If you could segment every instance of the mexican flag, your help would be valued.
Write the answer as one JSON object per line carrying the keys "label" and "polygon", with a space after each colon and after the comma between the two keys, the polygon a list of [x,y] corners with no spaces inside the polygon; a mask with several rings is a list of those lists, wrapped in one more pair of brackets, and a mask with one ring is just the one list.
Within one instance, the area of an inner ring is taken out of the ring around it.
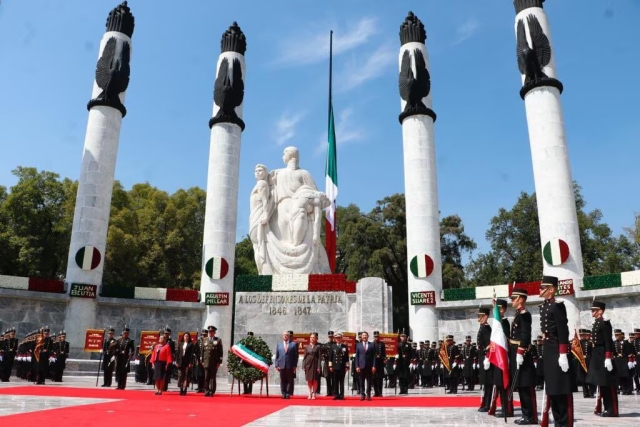
{"label": "mexican flag", "polygon": [[507,344],[507,339],[502,328],[501,319],[498,306],[494,294],[493,305],[493,316],[488,319],[491,327],[490,348],[488,356],[491,363],[502,370],[503,374],[503,381],[504,389],[508,389],[509,379],[508,357]]}
{"label": "mexican flag", "polygon": [[329,112],[328,135],[328,143],[326,167],[325,192],[328,198],[331,202],[331,205],[325,209],[326,217],[326,227],[325,231],[326,237],[326,250],[330,266],[332,273],[335,272],[336,262],[336,201],[338,194],[337,161],[335,127],[333,109],[330,100]]}

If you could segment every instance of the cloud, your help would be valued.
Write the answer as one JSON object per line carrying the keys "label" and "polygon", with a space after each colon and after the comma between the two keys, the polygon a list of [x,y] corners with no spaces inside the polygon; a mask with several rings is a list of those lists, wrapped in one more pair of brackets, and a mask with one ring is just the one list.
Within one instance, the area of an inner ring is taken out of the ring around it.
{"label": "cloud", "polygon": [[[357,124],[353,119],[353,108],[346,108],[340,112],[336,120],[335,126],[336,130],[336,140],[337,146],[343,146],[351,143],[355,143],[363,140],[366,138],[367,134],[366,130]],[[325,152],[327,148],[328,134],[326,131],[320,141],[315,151],[315,156]]]}
{"label": "cloud", "polygon": [[[329,29],[333,26],[328,24],[323,26],[323,30],[315,32],[308,32],[301,34],[288,34],[287,41],[281,44],[277,58],[272,64],[278,65],[295,66],[312,64],[327,59],[329,55]],[[333,40],[333,55],[335,56],[353,49],[367,42],[377,31],[377,19],[372,17],[366,17],[361,19],[345,30],[340,30],[334,31]]]}
{"label": "cloud", "polygon": [[346,66],[344,71],[341,75],[340,79],[336,81],[338,91],[347,91],[355,88],[369,81],[378,77],[392,69],[392,64],[397,61],[398,49],[389,44],[384,44],[371,53],[366,59],[362,58],[349,62]]}
{"label": "cloud", "polygon": [[469,18],[463,23],[457,27],[455,31],[456,35],[453,44],[454,45],[460,44],[470,38],[477,33],[480,26],[480,23],[474,18]]}
{"label": "cloud", "polygon": [[278,146],[282,146],[288,141],[294,138],[296,134],[296,129],[298,124],[304,117],[307,114],[303,112],[296,113],[284,112],[276,123],[276,128],[273,137]]}

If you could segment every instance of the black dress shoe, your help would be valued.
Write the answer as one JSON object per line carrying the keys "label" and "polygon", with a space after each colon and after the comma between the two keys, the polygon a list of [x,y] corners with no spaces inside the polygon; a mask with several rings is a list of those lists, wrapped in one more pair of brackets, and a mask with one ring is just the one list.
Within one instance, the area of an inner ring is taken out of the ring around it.
{"label": "black dress shoe", "polygon": [[480,407],[478,410],[478,412],[488,412],[489,410],[489,408],[487,407]]}
{"label": "black dress shoe", "polygon": [[607,411],[605,411],[599,416],[604,417],[618,417],[618,415],[617,414],[613,414]]}
{"label": "black dress shoe", "polygon": [[361,395],[360,401],[364,401],[365,400],[365,396],[363,395]]}
{"label": "black dress shoe", "polygon": [[373,400],[371,398],[371,396],[367,396],[367,400],[369,401]]}
{"label": "black dress shoe", "polygon": [[333,397],[333,400],[339,400],[339,395],[338,397],[337,395]]}

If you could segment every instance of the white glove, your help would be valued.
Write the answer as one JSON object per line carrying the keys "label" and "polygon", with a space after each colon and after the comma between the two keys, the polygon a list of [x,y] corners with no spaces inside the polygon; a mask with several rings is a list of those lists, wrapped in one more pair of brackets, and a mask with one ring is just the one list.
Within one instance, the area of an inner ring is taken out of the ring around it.
{"label": "white glove", "polygon": [[454,362],[452,366],[452,369],[455,369],[457,367],[457,363]]}
{"label": "white glove", "polygon": [[605,363],[604,365],[606,369],[610,372],[613,370],[613,367],[611,359],[605,359]]}
{"label": "white glove", "polygon": [[101,354],[103,354],[103,350],[101,348],[100,353]]}
{"label": "white glove", "polygon": [[516,357],[516,361],[517,367],[519,367],[523,364],[524,360],[524,359],[523,355],[519,354],[517,354]]}
{"label": "white glove", "polygon": [[474,370],[478,368],[478,365],[477,364],[473,364],[473,368]]}
{"label": "white glove", "polygon": [[630,370],[633,369],[634,365],[633,362],[628,362],[628,367]]}
{"label": "white glove", "polygon": [[537,362],[534,362],[534,367],[537,368]]}
{"label": "white glove", "polygon": [[566,353],[564,354],[560,354],[558,361],[558,363],[563,372],[568,372],[569,368],[568,358]]}
{"label": "white glove", "polygon": [[632,362],[633,367],[636,367],[637,363],[635,360],[634,362]]}
{"label": "white glove", "polygon": [[489,369],[491,364],[490,363],[489,359],[487,358],[485,358],[483,364],[484,370],[488,370]]}

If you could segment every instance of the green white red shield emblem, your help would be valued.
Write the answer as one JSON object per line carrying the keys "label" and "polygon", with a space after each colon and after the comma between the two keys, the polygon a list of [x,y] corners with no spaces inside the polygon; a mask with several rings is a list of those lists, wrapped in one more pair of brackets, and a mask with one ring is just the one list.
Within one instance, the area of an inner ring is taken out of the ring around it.
{"label": "green white red shield emblem", "polygon": [[434,263],[432,259],[429,255],[425,254],[420,254],[412,258],[410,262],[410,269],[413,275],[420,278],[428,277],[433,271],[434,267]]}

